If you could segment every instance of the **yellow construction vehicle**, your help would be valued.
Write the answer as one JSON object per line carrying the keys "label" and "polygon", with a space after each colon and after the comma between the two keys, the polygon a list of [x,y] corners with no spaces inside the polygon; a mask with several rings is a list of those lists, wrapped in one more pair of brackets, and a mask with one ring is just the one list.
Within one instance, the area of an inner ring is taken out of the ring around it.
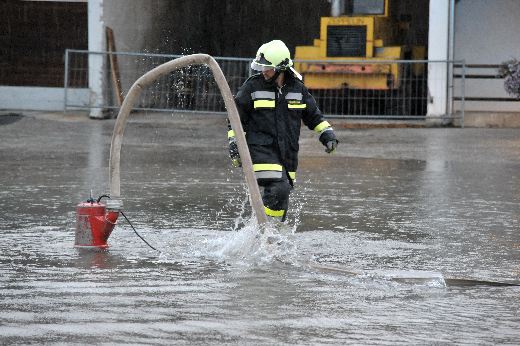
{"label": "yellow construction vehicle", "polygon": [[314,90],[326,90],[330,91],[342,89],[355,90],[386,91],[398,90],[404,87],[404,81],[408,79],[403,77],[406,69],[416,76],[425,72],[423,65],[417,63],[413,66],[385,61],[391,60],[416,59],[424,59],[425,47],[405,47],[403,38],[409,23],[403,22],[398,22],[391,12],[390,0],[344,0],[344,14],[336,17],[321,17],[320,38],[314,40],[313,46],[296,46],[295,55],[295,69],[301,73],[308,88]]}

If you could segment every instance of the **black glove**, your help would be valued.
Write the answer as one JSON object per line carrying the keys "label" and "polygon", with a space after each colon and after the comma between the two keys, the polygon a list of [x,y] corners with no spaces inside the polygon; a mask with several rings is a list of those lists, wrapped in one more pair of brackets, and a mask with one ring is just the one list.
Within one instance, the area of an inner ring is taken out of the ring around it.
{"label": "black glove", "polygon": [[240,167],[242,166],[241,159],[239,153],[238,148],[235,137],[229,137],[229,153],[232,163],[233,167]]}
{"label": "black glove", "polygon": [[325,152],[329,153],[333,153],[336,149],[337,146],[339,142],[336,138],[334,131],[330,128],[321,134],[319,139],[322,144],[326,147]]}

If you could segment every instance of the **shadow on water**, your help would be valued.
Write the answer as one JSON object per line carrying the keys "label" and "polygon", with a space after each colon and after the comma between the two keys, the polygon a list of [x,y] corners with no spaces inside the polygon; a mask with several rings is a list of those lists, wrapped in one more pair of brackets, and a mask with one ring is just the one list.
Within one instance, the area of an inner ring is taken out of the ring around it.
{"label": "shadow on water", "polygon": [[77,255],[73,262],[73,266],[80,269],[113,269],[124,266],[128,265],[128,261],[123,256],[116,254],[111,253],[110,250],[84,249],[80,248],[76,249]]}
{"label": "shadow on water", "polygon": [[3,125],[8,125],[16,122],[22,119],[23,115],[18,113],[3,113],[5,114],[0,114],[0,126]]}
{"label": "shadow on water", "polygon": [[194,258],[190,261],[183,259],[180,260],[169,254],[159,252],[150,254],[135,256],[130,256],[125,252],[106,249],[96,249],[76,248],[77,255],[72,262],[72,266],[77,269],[112,270],[133,270],[138,269],[144,272],[153,270],[158,268],[170,272],[177,272],[181,275],[190,271],[202,274],[207,274],[225,269],[227,264],[204,258]]}
{"label": "shadow on water", "polygon": [[397,271],[393,270],[361,271],[354,271],[339,266],[323,265],[319,263],[309,262],[309,267],[318,271],[334,273],[347,276],[371,278],[375,280],[380,279],[387,280],[412,285],[423,285],[437,287],[443,287],[447,286],[454,287],[465,286],[463,287],[474,286],[490,286],[494,287],[509,286],[520,286],[520,282],[504,282],[480,279],[462,278],[450,278],[444,277],[442,273],[437,272],[417,271]]}

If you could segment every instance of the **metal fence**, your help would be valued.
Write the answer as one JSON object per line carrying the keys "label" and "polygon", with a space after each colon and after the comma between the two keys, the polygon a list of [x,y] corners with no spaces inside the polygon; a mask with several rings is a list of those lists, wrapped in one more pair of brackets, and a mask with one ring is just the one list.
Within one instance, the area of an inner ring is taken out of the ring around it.
{"label": "metal fence", "polygon": [[[448,84],[448,91],[445,104],[442,117],[453,119],[462,114],[452,114],[454,93],[452,79],[447,77],[456,62],[444,61],[404,60],[386,61],[350,60],[336,61],[296,61],[295,67],[303,74],[305,84],[311,91],[323,113],[330,117],[345,118],[421,119],[425,116],[432,97],[429,90]],[[118,89],[124,96],[134,81],[151,69],[181,55],[94,52],[77,50],[67,50],[65,57],[65,102],[64,109],[91,108],[118,109],[120,105],[118,99]],[[161,78],[143,91],[135,108],[139,110],[172,111],[225,112],[225,108],[218,88],[208,67],[204,66],[192,66],[181,69]],[[76,104],[67,95],[75,88],[88,88],[88,70],[89,58],[93,56],[103,59],[102,79],[103,83],[101,101],[96,104]],[[236,92],[251,73],[250,67],[251,59],[216,57],[232,91]],[[108,58],[115,58],[117,72]],[[463,84],[457,94],[464,95]]]}
{"label": "metal fence", "polygon": [[[65,56],[65,76],[64,80],[65,96],[64,110],[92,108],[116,109],[120,108],[118,93],[125,95],[135,81],[145,73],[158,66],[168,61],[181,57],[181,55],[95,52],[76,50],[67,50]],[[180,110],[185,111],[214,112],[225,112],[224,104],[218,88],[208,67],[203,65],[198,65],[180,69],[160,78],[152,85],[144,89],[134,109],[141,110],[168,111]],[[102,94],[99,98],[100,102],[86,104],[74,104],[68,96],[71,88],[89,88],[89,59],[92,55],[103,58]],[[232,91],[237,90],[242,83],[248,78],[250,60],[237,58],[218,58],[218,62],[229,84]],[[109,59],[111,55],[117,58],[117,71],[113,71]],[[112,76],[113,72],[117,74],[116,80]]]}

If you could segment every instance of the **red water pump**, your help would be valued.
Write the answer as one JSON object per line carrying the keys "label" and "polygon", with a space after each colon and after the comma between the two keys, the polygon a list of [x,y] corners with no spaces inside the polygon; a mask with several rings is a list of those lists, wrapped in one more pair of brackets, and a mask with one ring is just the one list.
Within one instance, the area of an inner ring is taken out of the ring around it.
{"label": "red water pump", "polygon": [[107,194],[99,197],[97,201],[90,197],[90,199],[77,205],[75,241],[75,247],[80,248],[95,248],[104,249],[108,248],[107,241],[116,223],[121,209],[121,205],[119,201],[112,200],[108,200],[106,205],[100,202],[103,197],[108,197]]}

